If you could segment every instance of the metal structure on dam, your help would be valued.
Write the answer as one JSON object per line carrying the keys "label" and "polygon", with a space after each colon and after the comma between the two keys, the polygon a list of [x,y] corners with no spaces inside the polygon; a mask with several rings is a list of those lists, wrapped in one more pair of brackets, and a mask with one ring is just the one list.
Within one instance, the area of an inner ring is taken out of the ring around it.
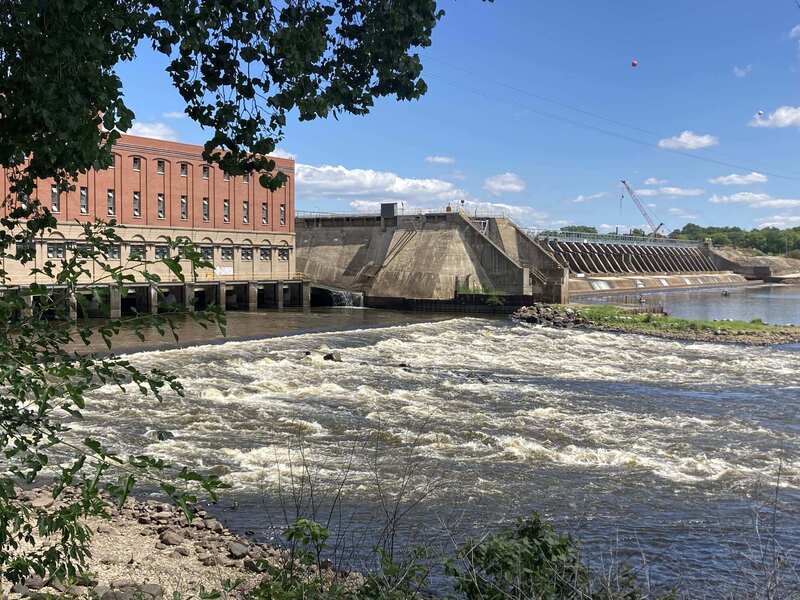
{"label": "metal structure on dam", "polygon": [[398,215],[395,205],[384,205],[380,215],[299,213],[296,221],[298,270],[316,286],[362,293],[368,306],[401,306],[406,299],[450,301],[459,296],[475,292],[506,296],[509,304],[537,301],[566,302],[571,298],[594,294],[694,287],[731,286],[746,283],[743,276],[716,266],[712,247],[702,242],[688,242],[665,238],[533,231],[522,228],[505,216],[475,216],[458,210]]}

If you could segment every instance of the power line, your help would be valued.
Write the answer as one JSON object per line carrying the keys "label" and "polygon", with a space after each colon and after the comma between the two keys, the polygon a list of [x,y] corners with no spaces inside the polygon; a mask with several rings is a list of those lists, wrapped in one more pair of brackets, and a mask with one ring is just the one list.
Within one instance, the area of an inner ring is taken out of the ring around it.
{"label": "power line", "polygon": [[[467,87],[434,74],[434,78],[454,88],[474,94],[493,102],[504,102],[510,105],[526,109],[540,116],[569,124],[642,146],[709,163],[734,169],[748,171],[755,171],[775,178],[796,181],[800,181],[800,175],[785,175],[722,160],[707,156],[693,154],[678,149],[664,148],[653,142],[640,139],[631,136],[540,109],[528,104],[506,99],[500,99],[491,96],[482,91]],[[614,120],[549,98],[547,101],[606,121],[654,135],[659,136],[660,134]],[[546,99],[527,91],[523,93],[542,99]],[[468,74],[469,72],[463,69],[459,69]],[[513,86],[501,84],[508,88]],[[425,77],[430,80],[430,74]]]}

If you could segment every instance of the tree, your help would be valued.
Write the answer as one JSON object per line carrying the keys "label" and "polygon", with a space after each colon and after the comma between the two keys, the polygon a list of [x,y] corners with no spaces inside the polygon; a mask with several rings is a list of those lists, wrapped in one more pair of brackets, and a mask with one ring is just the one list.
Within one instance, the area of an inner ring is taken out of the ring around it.
{"label": "tree", "polygon": [[186,115],[213,133],[205,145],[204,158],[234,175],[252,171],[264,172],[260,181],[265,187],[278,188],[283,180],[268,157],[281,138],[288,114],[293,110],[301,121],[345,113],[367,114],[377,97],[394,96],[401,100],[417,99],[427,91],[416,49],[430,45],[432,29],[443,14],[435,0],[170,0],[74,0],[67,2],[32,0],[5,0],[0,10],[0,165],[17,167],[15,190],[31,194],[35,179],[55,176],[66,185],[70,178],[92,166],[106,167],[111,164],[111,145],[132,123],[134,115],[125,104],[115,65],[135,58],[138,44],[145,42],[170,59],[167,71],[186,104]]}
{"label": "tree", "polygon": [[[10,170],[11,194],[4,200],[10,211],[0,224],[0,253],[3,259],[27,265],[33,256],[32,241],[57,227],[56,219],[32,197],[37,179],[52,178],[65,190],[80,172],[111,166],[111,145],[132,125],[134,114],[125,104],[115,65],[135,59],[137,47],[144,42],[170,59],[167,71],[185,102],[187,115],[212,133],[205,145],[204,157],[232,175],[258,170],[261,184],[273,190],[284,182],[268,155],[276,148],[290,112],[302,120],[368,113],[377,97],[393,96],[403,101],[418,98],[427,90],[417,49],[429,45],[433,28],[443,14],[434,0],[129,0],[7,0],[0,5],[0,164]],[[180,382],[168,372],[141,372],[122,357],[65,350],[68,344],[100,335],[108,345],[124,325],[142,335],[149,327],[176,332],[173,315],[136,315],[127,324],[119,318],[96,328],[48,322],[48,316],[65,309],[52,290],[37,284],[14,291],[7,287],[0,300],[0,450],[0,580],[19,581],[32,572],[63,577],[74,576],[84,567],[90,533],[81,523],[84,516],[107,514],[103,489],[117,502],[123,502],[138,479],[148,478],[189,515],[197,491],[213,494],[224,485],[218,478],[143,455],[122,459],[93,439],[76,440],[68,435],[64,415],[79,420],[89,391],[105,382],[160,398],[164,390],[182,394]],[[132,272],[110,265],[109,249],[120,241],[113,222],[85,225],[80,249],[33,272],[57,284],[64,299],[82,302],[79,289],[93,262],[108,283],[120,289],[138,278],[159,283],[143,262]],[[46,469],[51,470],[51,491],[57,505],[49,511],[24,504],[16,484],[35,484]],[[187,243],[172,242],[173,252],[181,252],[191,269],[209,264]],[[213,309],[192,316],[204,324],[225,325],[221,314]],[[178,278],[185,276],[181,263],[174,255],[162,260]],[[62,493],[71,485],[81,493],[69,500]],[[5,270],[0,270],[0,285],[13,284]],[[56,542],[41,542],[43,536],[56,535]]]}
{"label": "tree", "polygon": [[596,234],[597,230],[594,226],[576,225],[571,225],[560,228],[562,232],[570,232],[587,233]]}

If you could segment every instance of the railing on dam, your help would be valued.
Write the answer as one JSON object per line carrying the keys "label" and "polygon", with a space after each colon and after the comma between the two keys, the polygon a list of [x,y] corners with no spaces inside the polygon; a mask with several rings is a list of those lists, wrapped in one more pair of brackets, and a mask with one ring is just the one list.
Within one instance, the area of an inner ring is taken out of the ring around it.
{"label": "railing on dam", "polygon": [[641,245],[675,247],[689,247],[694,248],[703,246],[703,242],[692,240],[682,240],[669,238],[615,234],[608,234],[527,229],[527,233],[533,237],[544,240],[552,240],[564,242],[602,243],[620,245]]}

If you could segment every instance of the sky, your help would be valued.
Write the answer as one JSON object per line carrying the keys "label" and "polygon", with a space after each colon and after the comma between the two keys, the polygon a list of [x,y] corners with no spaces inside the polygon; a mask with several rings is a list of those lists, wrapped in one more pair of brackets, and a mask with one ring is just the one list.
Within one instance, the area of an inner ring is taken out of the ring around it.
{"label": "sky", "polygon": [[[278,150],[295,157],[298,211],[376,212],[381,202],[396,201],[407,211],[458,206],[480,214],[505,214],[528,228],[556,228],[574,224],[593,225],[604,231],[623,231],[646,224],[630,198],[621,198],[621,179],[628,180],[656,221],[669,231],[690,222],[702,225],[734,225],[746,228],[800,226],[800,5],[793,0],[564,0],[555,3],[540,0],[440,0],[446,14],[435,30],[432,46],[421,51],[428,94],[414,103],[381,98],[370,115],[304,122],[291,118]],[[165,60],[143,47],[134,61],[119,66],[127,104],[137,114],[132,133],[202,144],[208,135],[183,114],[183,103],[164,72]]]}

